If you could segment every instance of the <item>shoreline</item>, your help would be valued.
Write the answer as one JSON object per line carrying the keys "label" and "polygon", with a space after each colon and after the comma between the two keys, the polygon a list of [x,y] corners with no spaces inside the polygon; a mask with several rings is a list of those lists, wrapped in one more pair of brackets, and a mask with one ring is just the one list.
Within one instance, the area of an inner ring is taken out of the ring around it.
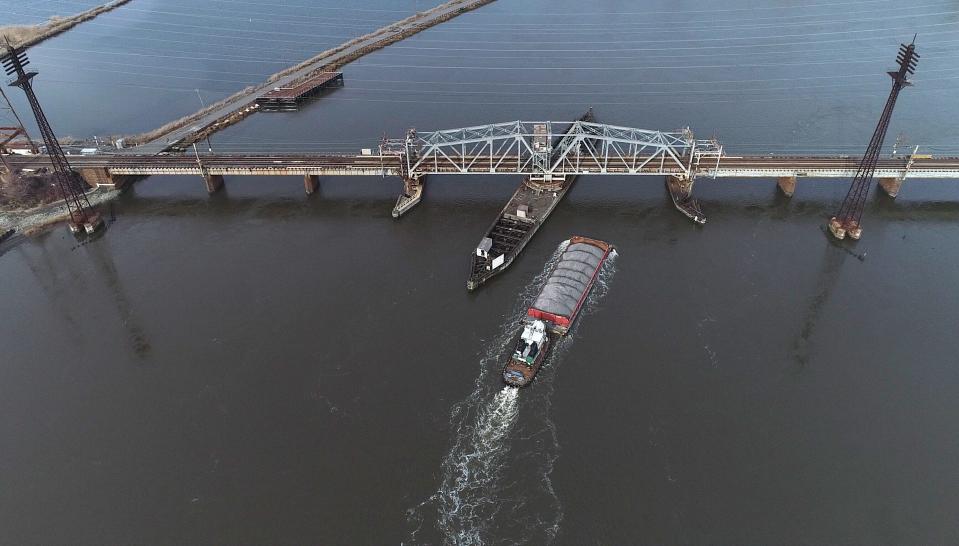
{"label": "shoreline", "polygon": [[[69,218],[69,213],[66,206],[61,199],[57,201],[29,209],[21,210],[0,211],[0,233],[13,228],[18,235],[30,236],[44,231]],[[118,197],[124,190],[116,189],[94,188],[85,193],[91,205],[95,207],[108,202]]]}
{"label": "shoreline", "polygon": [[0,28],[0,39],[9,38],[12,46],[16,48],[27,48],[67,31],[84,22],[95,18],[100,15],[111,11],[130,2],[132,0],[113,0],[109,2],[74,15],[62,17],[58,16],[53,16],[45,22],[35,25],[6,25]]}
{"label": "shoreline", "polygon": [[[496,0],[451,0],[403,19],[324,51],[268,77],[265,83],[245,88],[193,114],[168,123],[154,130],[127,138],[137,144],[153,141],[196,121],[209,113],[220,109],[257,88],[266,87],[287,76],[305,70],[310,74],[320,70],[336,69],[361,57],[460,15],[491,3]],[[13,41],[15,47],[28,47],[64,32],[85,21],[129,3],[132,0],[114,0],[76,15],[64,18],[53,17],[45,23],[31,26],[12,25],[0,28],[0,35],[7,36],[12,30],[30,34]],[[12,229],[19,235],[30,235],[43,231],[69,218],[69,213],[65,204],[59,200],[48,204],[21,210],[0,210],[0,233]],[[94,188],[86,193],[91,205],[95,206],[111,201],[121,194],[122,190]],[[339,55],[354,46],[374,40],[344,55]],[[434,15],[445,10],[449,10],[438,16]]]}

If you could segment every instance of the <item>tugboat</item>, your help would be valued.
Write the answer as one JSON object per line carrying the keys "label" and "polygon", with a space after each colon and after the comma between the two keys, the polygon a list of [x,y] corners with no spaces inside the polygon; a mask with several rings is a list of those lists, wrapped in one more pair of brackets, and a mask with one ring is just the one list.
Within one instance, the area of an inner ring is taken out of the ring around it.
{"label": "tugboat", "polygon": [[538,371],[550,346],[551,341],[547,333],[545,321],[533,320],[525,323],[518,343],[503,372],[503,379],[506,384],[517,387],[524,386],[530,382]]}
{"label": "tugboat", "polygon": [[567,333],[579,312],[603,264],[613,249],[611,244],[602,241],[574,235],[569,242],[550,274],[540,293],[527,313],[518,342],[503,370],[503,380],[509,387],[523,387],[531,383],[541,366],[549,349],[556,340]]}

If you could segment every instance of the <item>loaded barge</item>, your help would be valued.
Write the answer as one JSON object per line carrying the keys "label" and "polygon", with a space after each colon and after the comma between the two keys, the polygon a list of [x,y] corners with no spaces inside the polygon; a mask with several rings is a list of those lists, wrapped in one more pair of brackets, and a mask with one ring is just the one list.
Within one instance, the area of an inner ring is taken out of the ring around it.
{"label": "loaded barge", "polygon": [[[519,254],[575,181],[577,176],[554,176],[546,175],[541,177],[529,177],[525,179],[483,237],[471,258],[469,278],[467,282],[467,290],[473,290],[490,278],[505,270]],[[536,125],[534,129],[533,146],[535,150],[548,150],[551,154],[562,135],[557,138],[557,143],[550,143],[547,125]],[[578,121],[593,122],[593,116],[591,108]]]}
{"label": "loaded barge", "polygon": [[567,246],[551,271],[547,280],[525,318],[519,339],[503,370],[503,380],[507,385],[518,388],[526,386],[532,381],[539,370],[551,346],[561,337],[566,335],[582,307],[604,263],[613,249],[610,243],[575,235],[568,242]]}

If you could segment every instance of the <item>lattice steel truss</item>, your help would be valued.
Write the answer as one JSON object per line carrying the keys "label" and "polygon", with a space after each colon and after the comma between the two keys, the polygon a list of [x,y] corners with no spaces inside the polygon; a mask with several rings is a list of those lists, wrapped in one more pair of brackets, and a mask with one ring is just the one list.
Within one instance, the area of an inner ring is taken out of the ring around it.
{"label": "lattice steel truss", "polygon": [[906,86],[912,85],[907,76],[914,73],[920,55],[915,52],[914,40],[910,45],[901,44],[897,58],[898,70],[888,72],[893,81],[891,90],[877,126],[845,198],[836,215],[830,219],[828,226],[833,235],[840,239],[848,235],[855,239],[859,239],[861,235],[861,220],[869,191],[880,153],[900,91]]}
{"label": "lattice steel truss", "polygon": [[6,47],[7,52],[0,59],[7,75],[16,78],[8,85],[19,87],[24,91],[33,112],[53,168],[53,174],[71,219],[71,227],[76,230],[83,224],[89,222],[95,215],[79,179],[72,170],[46,117],[32,88],[32,80],[38,73],[34,71],[26,72],[25,67],[30,63],[22,48],[14,48],[8,43]]}
{"label": "lattice steel truss", "polygon": [[[28,138],[25,131],[21,127],[0,127],[0,153],[9,153],[7,145],[15,141],[19,137]],[[27,143],[27,145],[32,147],[32,143]]]}
{"label": "lattice steel truss", "polygon": [[[511,122],[430,132],[410,132],[405,140],[384,141],[383,152],[403,154],[405,171],[413,178],[429,174],[520,174],[530,176],[555,176],[589,174],[671,175],[694,176],[699,164],[705,161],[718,163],[723,149],[715,140],[696,140],[689,128],[676,132],[663,132],[601,124],[588,121],[562,122],[540,121],[515,121]],[[553,132],[556,127],[569,127],[568,131]]]}

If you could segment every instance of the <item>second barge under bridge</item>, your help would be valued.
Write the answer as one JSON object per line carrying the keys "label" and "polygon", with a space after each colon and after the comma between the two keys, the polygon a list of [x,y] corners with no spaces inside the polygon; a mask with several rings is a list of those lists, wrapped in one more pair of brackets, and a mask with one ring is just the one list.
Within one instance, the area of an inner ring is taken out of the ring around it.
{"label": "second barge under bridge", "polygon": [[[716,140],[696,139],[689,129],[666,132],[595,123],[588,114],[573,122],[518,121],[430,132],[409,131],[403,139],[384,139],[379,146],[354,154],[305,153],[289,154],[205,154],[196,152],[169,154],[103,153],[68,157],[70,166],[92,186],[119,187],[138,178],[154,175],[190,175],[202,177],[210,194],[222,188],[225,176],[302,176],[307,195],[316,191],[321,176],[398,176],[404,180],[404,190],[393,210],[394,217],[404,214],[421,200],[427,175],[522,175],[525,181],[491,228],[503,223],[508,229],[498,231],[515,236],[514,227],[539,226],[578,175],[662,176],[677,209],[695,222],[705,223],[705,216],[691,194],[696,178],[774,178],[785,195],[792,196],[798,178],[831,178],[844,183],[856,175],[861,157],[841,155],[796,156],[778,155],[729,156]],[[879,159],[874,173],[883,191],[895,198],[905,179],[959,179],[959,158],[932,156],[914,153]],[[4,157],[13,169],[37,170],[50,164],[47,155],[9,155]],[[476,275],[477,256],[491,263],[499,256],[483,237],[472,260],[471,280]],[[494,269],[505,269],[504,259]]]}

